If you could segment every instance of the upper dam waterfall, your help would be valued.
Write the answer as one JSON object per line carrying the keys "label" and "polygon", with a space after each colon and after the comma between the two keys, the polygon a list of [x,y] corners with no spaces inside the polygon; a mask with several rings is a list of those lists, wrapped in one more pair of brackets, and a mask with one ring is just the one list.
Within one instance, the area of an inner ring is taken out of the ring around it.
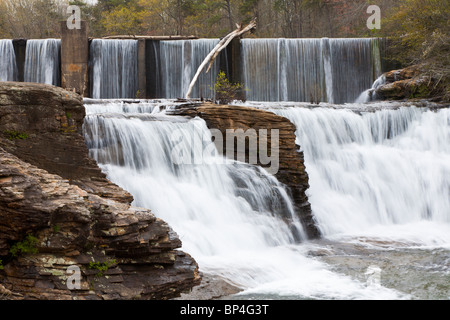
{"label": "upper dam waterfall", "polygon": [[17,81],[17,71],[16,58],[13,45],[12,40],[0,40],[0,81]]}
{"label": "upper dam waterfall", "polygon": [[380,39],[333,39],[323,38],[321,39],[242,39],[242,49],[243,81],[247,90],[247,100],[256,101],[284,101],[340,103],[353,102],[365,90],[371,87],[375,79],[381,75],[381,62]]}
{"label": "upper dam waterfall", "polygon": [[[381,63],[382,56],[381,47],[382,40],[377,38],[357,39],[245,39],[241,40],[241,81],[246,87],[246,99],[252,101],[289,101],[343,103],[354,102],[365,90],[369,89],[382,72]],[[216,39],[197,39],[195,40],[176,40],[153,42],[148,46],[146,55],[153,55],[152,65],[147,67],[147,79],[151,79],[155,98],[183,98],[193,77],[202,61],[220,40]],[[92,98],[136,98],[138,90],[137,40],[110,40],[94,39],[91,44]],[[230,72],[225,49],[215,61],[211,70],[207,75],[203,70],[192,92],[194,98],[214,98],[214,85],[219,71]]]}
{"label": "upper dam waterfall", "polygon": [[136,98],[138,91],[137,68],[138,68],[137,59],[137,50],[138,40],[113,40],[93,39],[90,48],[90,62],[92,70],[91,75],[91,85],[92,97],[97,99],[124,98]]}
{"label": "upper dam waterfall", "polygon": [[[322,39],[243,39],[238,43],[240,54],[230,54],[224,49],[216,59],[209,73],[202,72],[193,89],[192,98],[215,99],[214,87],[219,71],[224,71],[232,82],[231,75],[244,85],[247,101],[279,101],[349,103],[353,102],[365,91],[371,88],[372,84],[382,74],[383,40],[378,38],[336,39],[320,38]],[[152,40],[141,43],[137,40],[109,39],[91,39],[89,47],[89,80],[89,97],[96,99],[134,98],[147,96],[170,99],[185,97],[190,83],[202,61],[218,43],[220,39],[168,40]],[[26,58],[20,65],[24,65],[24,81],[61,85],[61,40],[57,39],[26,40]],[[1,40],[0,70],[2,78],[16,79],[14,47],[11,40]],[[75,63],[66,60],[64,65]]]}
{"label": "upper dam waterfall", "polygon": [[42,39],[37,40],[28,40],[26,46],[26,53],[24,71],[24,82],[33,82],[50,84],[58,86],[61,84],[60,67],[60,54],[61,40],[57,39]]}
{"label": "upper dam waterfall", "polygon": [[[202,272],[220,278],[245,290],[235,298],[257,297],[299,299],[309,298],[320,299],[390,299],[446,296],[445,289],[428,290],[420,281],[424,273],[435,283],[443,282],[448,271],[448,251],[450,247],[449,186],[449,162],[450,115],[447,108],[435,111],[424,108],[400,107],[370,112],[354,110],[348,105],[337,110],[324,107],[309,109],[301,106],[277,107],[269,103],[262,106],[288,118],[297,126],[297,138],[304,151],[307,170],[310,177],[310,200],[315,218],[324,238],[317,241],[296,242],[292,230],[277,214],[280,209],[290,211],[290,199],[276,179],[256,167],[234,162],[225,162],[213,152],[207,163],[174,165],[171,159],[175,148],[187,155],[199,155],[210,135],[203,120],[165,115],[164,109],[176,106],[176,102],[168,101],[132,103],[87,101],[84,134],[91,156],[97,160],[109,179],[133,193],[136,205],[151,208],[157,216],[168,222],[182,239],[184,249],[196,259]],[[365,270],[375,264],[383,270],[381,286],[370,286],[366,282]],[[405,287],[395,282],[406,267],[411,284]],[[419,257],[424,265],[409,265],[411,257]],[[174,132],[184,131],[183,139],[174,139]],[[394,259],[394,265],[385,264],[388,259]],[[196,136],[201,144],[192,143]]]}
{"label": "upper dam waterfall", "polygon": [[[159,96],[163,98],[182,98],[186,95],[189,85],[197,70],[203,60],[216,45],[220,41],[217,39],[200,39],[198,40],[161,41],[159,58],[160,68],[160,75],[159,79],[161,92]],[[191,97],[195,98],[214,98],[214,84],[219,71],[219,57],[214,63],[212,68],[208,74],[203,71],[193,89]]]}
{"label": "upper dam waterfall", "polygon": [[[91,79],[92,97],[96,99],[127,98],[136,98],[138,94],[138,40],[133,40],[94,39],[91,44],[90,51],[90,63],[92,67]],[[150,85],[154,88],[156,98],[182,98],[186,95],[189,85],[201,62],[214,47],[218,43],[218,39],[199,39],[197,40],[169,40],[151,44],[151,53],[154,57],[155,61],[148,69],[154,82]],[[194,87],[192,97],[197,98],[214,98],[214,85],[219,69],[219,64],[217,60],[208,74],[203,73]]]}

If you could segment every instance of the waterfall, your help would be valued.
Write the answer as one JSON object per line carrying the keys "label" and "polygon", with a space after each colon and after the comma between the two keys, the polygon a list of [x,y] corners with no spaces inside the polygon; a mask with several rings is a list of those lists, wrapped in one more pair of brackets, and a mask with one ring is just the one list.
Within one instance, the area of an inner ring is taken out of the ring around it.
{"label": "waterfall", "polygon": [[[437,111],[412,106],[395,109],[387,109],[359,114],[349,110],[325,108],[289,108],[273,109],[276,113],[289,119],[297,126],[297,142],[303,149],[306,167],[310,180],[310,200],[313,212],[322,233],[326,236],[341,234],[359,234],[374,229],[376,237],[395,229],[396,237],[402,237],[399,226],[416,225],[421,227],[401,229],[414,239],[425,238],[434,232],[433,241],[439,241],[438,230],[444,227],[448,229],[450,219],[450,109],[441,109]],[[436,227],[423,227],[429,222]]]}
{"label": "waterfall", "polygon": [[[201,39],[197,40],[187,40],[165,41],[160,41],[160,56],[162,89],[162,97],[167,98],[184,98],[187,92],[190,83],[203,60],[218,43],[218,39]],[[192,91],[191,97],[196,98],[213,98],[214,94],[213,90],[219,70],[219,59],[218,57],[207,75],[204,69]]]}
{"label": "waterfall", "polygon": [[332,39],[325,38],[321,39],[242,39],[242,66],[244,83],[248,90],[246,99],[256,101],[292,101],[341,103],[352,102],[365,90],[370,87],[376,78],[381,75],[379,44],[379,39]]}
{"label": "waterfall", "polygon": [[0,40],[0,81],[17,81],[17,71],[16,58],[15,54],[12,40]]}
{"label": "waterfall", "polygon": [[[164,102],[144,103],[123,103],[111,101],[104,103],[91,101],[85,104],[87,113],[83,129],[86,143],[92,156],[111,180],[132,193],[135,200],[135,205],[149,208],[159,217],[168,222],[182,240],[184,250],[193,256],[199,264],[201,272],[220,278],[245,290],[243,294],[277,297],[283,296],[299,298],[349,298],[388,299],[402,297],[395,291],[384,288],[370,288],[346,276],[329,271],[327,266],[305,254],[308,245],[304,248],[297,242],[291,228],[279,217],[280,210],[292,218],[301,231],[301,225],[295,219],[291,201],[283,187],[275,178],[258,167],[227,160],[217,155],[215,147],[207,148],[211,143],[211,134],[202,118],[191,119],[166,115]],[[175,164],[172,159],[175,148],[189,158],[195,159],[205,157],[203,163]]]}
{"label": "waterfall", "polygon": [[[134,106],[111,103],[102,105],[86,104],[88,114],[84,125],[85,139],[92,157],[96,159],[112,180],[117,182],[133,194],[136,200],[136,205],[150,208],[181,233],[186,250],[198,256],[222,254],[245,248],[268,247],[284,244],[295,243],[294,236],[285,222],[277,216],[277,210],[288,210],[282,214],[292,217],[304,238],[300,222],[296,219],[292,203],[284,188],[275,178],[260,168],[242,163],[226,161],[214,151],[203,164],[192,164],[176,165],[172,158],[173,150],[182,150],[184,155],[192,155],[193,159],[203,159],[208,140],[211,145],[210,133],[204,121],[200,119],[188,120],[182,117],[167,116],[156,106],[141,107],[138,103]],[[184,133],[181,141],[173,134],[177,132]]]}
{"label": "waterfall", "polygon": [[24,71],[24,82],[33,82],[50,84],[59,86],[61,82],[60,75],[60,51],[61,41],[58,39],[45,39],[41,40],[28,40],[26,46],[26,53]]}
{"label": "waterfall", "polygon": [[136,98],[138,91],[138,84],[137,77],[138,73],[137,56],[137,52],[138,40],[113,40],[93,39],[90,48],[90,62],[92,70],[91,78],[92,84],[91,88],[92,92],[92,98],[98,99],[121,98]]}
{"label": "waterfall", "polygon": [[330,39],[330,50],[332,70],[333,86],[333,98],[327,102],[334,103],[339,103],[352,102],[366,89],[370,87],[377,77],[381,75],[380,63],[379,39]]}

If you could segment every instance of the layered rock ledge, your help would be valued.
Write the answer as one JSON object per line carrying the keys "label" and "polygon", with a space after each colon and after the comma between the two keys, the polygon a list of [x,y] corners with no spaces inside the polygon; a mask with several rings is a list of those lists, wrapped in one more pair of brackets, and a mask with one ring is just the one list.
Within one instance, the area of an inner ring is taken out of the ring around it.
{"label": "layered rock ledge", "polygon": [[[271,112],[255,108],[226,105],[219,105],[211,103],[204,103],[200,105],[195,104],[183,106],[170,112],[170,114],[188,116],[193,117],[197,116],[204,119],[209,129],[219,129],[224,137],[227,129],[231,129],[235,130],[240,129],[246,131],[249,129],[254,129],[258,135],[257,140],[264,139],[266,144],[270,147],[272,142],[270,133],[272,129],[278,130],[279,136],[279,168],[275,175],[279,181],[286,186],[292,197],[296,212],[302,223],[309,238],[315,238],[319,237],[319,232],[316,226],[306,192],[309,187],[309,179],[305,167],[303,153],[295,142],[295,133],[296,129],[295,125],[286,118],[277,115]],[[268,137],[260,136],[259,129],[266,129],[268,133]],[[230,154],[226,149],[226,144],[223,142],[223,154],[229,156]],[[249,155],[249,145],[247,142],[245,153]],[[259,163],[259,157],[257,165],[268,167],[263,163]],[[231,152],[231,153],[236,161],[236,152]]]}
{"label": "layered rock ledge", "polygon": [[[132,195],[107,180],[94,161],[90,159],[81,132],[84,113],[81,97],[59,88],[45,85],[21,83],[0,83],[0,297],[13,299],[171,299],[199,284],[200,278],[197,265],[193,258],[179,250],[181,242],[175,232],[164,222],[147,209],[132,207]],[[67,270],[72,266],[80,269],[80,288],[70,287],[72,273]],[[31,250],[14,255],[12,248],[24,246],[24,240],[31,236],[34,240]]]}

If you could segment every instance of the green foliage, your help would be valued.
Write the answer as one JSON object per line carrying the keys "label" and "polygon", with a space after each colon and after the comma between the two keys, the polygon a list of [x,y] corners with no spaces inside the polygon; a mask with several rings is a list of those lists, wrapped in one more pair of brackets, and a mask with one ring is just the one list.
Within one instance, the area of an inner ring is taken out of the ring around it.
{"label": "green foliage", "polygon": [[16,139],[24,140],[28,138],[28,134],[24,132],[20,132],[12,130],[5,130],[4,133],[10,141],[11,140],[18,140]]}
{"label": "green foliage", "polygon": [[0,270],[3,270],[4,269],[3,262],[0,258]]}
{"label": "green foliage", "polygon": [[23,241],[15,243],[10,249],[10,252],[14,258],[20,255],[27,254],[34,254],[38,253],[38,249],[36,248],[38,241],[39,240],[30,234],[28,234]]}
{"label": "green foliage", "polygon": [[103,263],[97,262],[90,262],[88,266],[89,269],[94,269],[98,271],[99,272],[95,275],[98,277],[99,277],[103,276],[106,271],[113,266],[117,264],[116,260],[114,259],[110,260],[107,260],[107,261]]}
{"label": "green foliage", "polygon": [[214,85],[215,98],[218,104],[227,104],[235,100],[244,100],[243,93],[244,89],[242,84],[238,83],[230,83],[226,76],[225,72],[220,71],[216,79],[216,83]]}
{"label": "green foliage", "polygon": [[103,8],[101,9],[107,10],[111,10],[119,6],[127,6],[134,2],[133,0],[98,0],[98,5]]}
{"label": "green foliage", "polygon": [[403,50],[403,54],[398,53],[399,58],[403,59],[404,62],[411,62],[418,61],[430,55],[429,50],[435,42],[442,40],[442,43],[447,43],[448,49],[450,9],[448,1],[436,0],[406,0],[393,10],[383,22],[384,28],[384,35],[388,37],[398,45],[400,45],[399,50]]}
{"label": "green foliage", "polygon": [[[392,51],[390,58],[395,61],[398,61],[405,65],[420,65],[423,74],[427,75],[431,78],[433,86],[433,95],[439,94],[443,96],[444,100],[450,100],[450,90],[449,86],[450,80],[450,8],[449,1],[435,0],[405,0],[390,12],[387,17],[383,22],[383,35],[389,38],[392,44]],[[427,94],[422,88],[417,94],[423,96]]]}
{"label": "green foliage", "polygon": [[430,90],[426,83],[423,83],[419,85],[411,95],[411,98],[426,98],[430,96]]}

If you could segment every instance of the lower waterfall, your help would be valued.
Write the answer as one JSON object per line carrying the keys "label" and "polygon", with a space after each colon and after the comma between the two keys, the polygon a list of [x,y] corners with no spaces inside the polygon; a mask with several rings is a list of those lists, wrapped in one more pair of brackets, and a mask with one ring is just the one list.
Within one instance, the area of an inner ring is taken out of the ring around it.
{"label": "lower waterfall", "polygon": [[286,108],[273,111],[290,119],[297,127],[298,144],[302,146],[305,156],[306,167],[310,178],[310,199],[319,227],[324,235],[333,235],[341,233],[357,234],[364,230],[380,227],[430,222],[450,226],[450,109],[444,109],[434,112],[425,108],[411,106],[358,114],[350,110],[338,110],[327,108]]}
{"label": "lower waterfall", "polygon": [[[183,242],[182,249],[193,256],[203,273],[226,281],[243,290],[232,299],[389,299],[448,298],[448,289],[445,285],[448,269],[450,242],[449,192],[450,170],[450,109],[430,110],[425,108],[403,107],[367,112],[350,110],[348,105],[338,110],[329,106],[310,109],[302,106],[274,106],[269,103],[264,107],[288,118],[297,126],[298,143],[304,151],[306,168],[310,177],[309,197],[315,218],[323,235],[323,239],[296,241],[291,229],[276,213],[283,209],[293,216],[291,201],[283,187],[274,177],[253,166],[222,159],[211,149],[203,164],[173,164],[173,149],[180,151],[189,159],[194,159],[207,148],[209,132],[203,120],[165,115],[164,109],[177,104],[171,100],[153,103],[91,102],[86,104],[87,115],[84,126],[85,139],[92,156],[111,180],[130,192],[135,198],[135,205],[150,208],[156,215],[169,223]],[[369,270],[380,270],[379,282],[369,279]]]}
{"label": "lower waterfall", "polygon": [[13,44],[12,40],[0,40],[0,81],[17,81],[17,71],[16,58]]}

